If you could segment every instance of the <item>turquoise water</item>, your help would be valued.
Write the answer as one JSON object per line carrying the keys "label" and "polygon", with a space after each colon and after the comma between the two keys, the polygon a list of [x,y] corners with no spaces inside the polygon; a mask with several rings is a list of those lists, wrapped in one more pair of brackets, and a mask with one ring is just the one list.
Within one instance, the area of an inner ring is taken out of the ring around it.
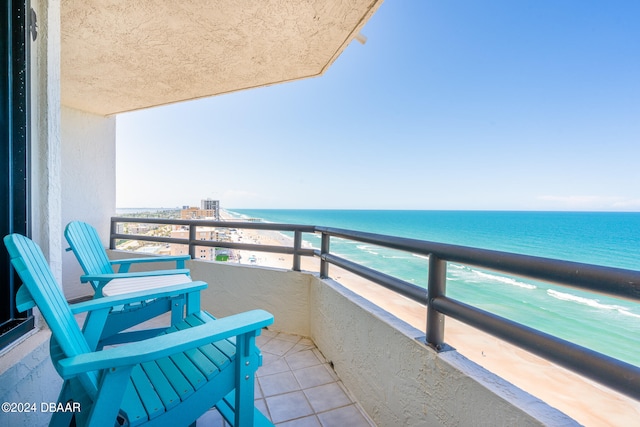
{"label": "turquoise water", "polygon": [[[640,213],[533,212],[453,211],[276,210],[237,209],[232,212],[242,216],[255,217],[271,222],[328,226],[518,253],[635,270],[640,270]],[[512,277],[449,262],[447,273],[447,293],[457,299],[535,328],[634,364],[640,366],[640,304],[517,277]],[[332,239],[331,250],[339,255],[426,288],[427,261],[425,257],[354,242]],[[319,247],[320,237],[309,234],[304,239],[315,247]]]}

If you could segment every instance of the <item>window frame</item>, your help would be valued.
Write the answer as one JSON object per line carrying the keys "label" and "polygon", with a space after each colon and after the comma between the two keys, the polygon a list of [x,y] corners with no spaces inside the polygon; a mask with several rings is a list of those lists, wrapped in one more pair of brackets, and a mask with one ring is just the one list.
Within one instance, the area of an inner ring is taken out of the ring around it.
{"label": "window frame", "polygon": [[[12,233],[18,233],[30,236],[30,61],[29,16],[32,13],[29,0],[7,0],[0,8],[0,26],[2,34],[0,38],[0,225],[0,237]],[[3,349],[34,328],[34,318],[31,310],[20,314],[17,310],[15,298],[20,281],[10,264],[9,256],[4,245],[0,245],[0,349]]]}

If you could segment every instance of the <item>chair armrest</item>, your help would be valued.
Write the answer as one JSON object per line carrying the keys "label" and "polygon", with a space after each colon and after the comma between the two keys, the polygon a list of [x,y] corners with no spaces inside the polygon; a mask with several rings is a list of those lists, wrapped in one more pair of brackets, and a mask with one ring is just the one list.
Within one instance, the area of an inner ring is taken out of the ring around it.
{"label": "chair armrest", "polygon": [[175,256],[168,256],[146,257],[139,258],[119,259],[110,260],[111,265],[121,265],[120,270],[124,273],[128,272],[128,270],[131,264],[149,263],[156,262],[167,262],[176,261],[176,268],[184,269],[185,261],[191,259],[190,255],[177,255]]}
{"label": "chair armrest", "polygon": [[263,310],[254,310],[222,318],[197,326],[137,342],[92,353],[86,353],[60,360],[59,365],[59,371],[62,377],[66,379],[85,372],[131,366],[169,356],[224,339],[252,332],[258,332],[263,328],[273,323],[273,315]]}
{"label": "chair armrest", "polygon": [[70,305],[71,311],[75,314],[87,311],[92,311],[127,304],[145,301],[151,299],[166,297],[177,296],[192,292],[199,292],[207,288],[207,283],[200,281],[195,281],[182,284],[168,286],[160,288],[134,292],[99,298],[83,302]]}
{"label": "chair armrest", "polygon": [[189,269],[176,269],[172,270],[164,270],[146,271],[126,273],[95,274],[82,275],[80,279],[83,284],[90,281],[95,281],[100,282],[104,286],[110,281],[116,279],[159,276],[182,274],[189,276],[190,274]]}
{"label": "chair armrest", "polygon": [[111,264],[139,263],[148,262],[157,262],[178,261],[182,260],[185,261],[190,259],[190,255],[178,255],[174,256],[165,256],[143,257],[139,258],[119,259],[114,259],[110,260]]}

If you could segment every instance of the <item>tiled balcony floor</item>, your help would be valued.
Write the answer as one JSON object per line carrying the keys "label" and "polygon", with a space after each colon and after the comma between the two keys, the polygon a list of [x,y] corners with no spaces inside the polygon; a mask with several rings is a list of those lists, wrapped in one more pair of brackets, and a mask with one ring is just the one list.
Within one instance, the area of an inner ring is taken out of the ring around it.
{"label": "tiled balcony floor", "polygon": [[[256,342],[263,356],[263,366],[257,371],[255,389],[255,406],[278,427],[375,427],[341,382],[329,364],[310,339],[292,335],[263,330]],[[196,423],[197,427],[225,427],[229,426],[215,408],[205,413]],[[169,313],[134,328],[157,327],[167,326],[170,322]],[[84,321],[84,313],[75,316],[81,326]]]}
{"label": "tiled balcony floor", "polygon": [[[311,340],[297,336],[273,332],[265,330],[256,341],[263,355],[263,366],[258,370],[255,388],[256,406],[264,414],[278,427],[331,427],[335,426],[366,427],[374,426],[345,388],[340,380]],[[198,427],[217,427],[228,426],[216,410],[212,408],[196,422]]]}

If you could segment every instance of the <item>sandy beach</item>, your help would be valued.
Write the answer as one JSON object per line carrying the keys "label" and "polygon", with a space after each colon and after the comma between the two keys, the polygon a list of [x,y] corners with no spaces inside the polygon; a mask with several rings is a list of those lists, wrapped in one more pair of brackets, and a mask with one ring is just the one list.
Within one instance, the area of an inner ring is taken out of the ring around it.
{"label": "sandy beach", "polygon": [[[445,342],[469,359],[567,414],[582,424],[588,426],[637,426],[640,419],[640,403],[538,357],[453,319],[447,318],[445,324]],[[330,277],[421,331],[425,331],[426,319],[426,307],[339,268],[331,266],[329,272]],[[231,262],[288,269],[292,268],[292,256],[261,252],[235,251],[235,256],[240,255],[240,260],[232,258]],[[278,232],[244,229],[237,232],[235,238],[245,243],[257,243],[265,245],[281,245],[292,246],[292,240]],[[319,259],[303,257],[300,264],[303,270],[317,273],[319,269]]]}

